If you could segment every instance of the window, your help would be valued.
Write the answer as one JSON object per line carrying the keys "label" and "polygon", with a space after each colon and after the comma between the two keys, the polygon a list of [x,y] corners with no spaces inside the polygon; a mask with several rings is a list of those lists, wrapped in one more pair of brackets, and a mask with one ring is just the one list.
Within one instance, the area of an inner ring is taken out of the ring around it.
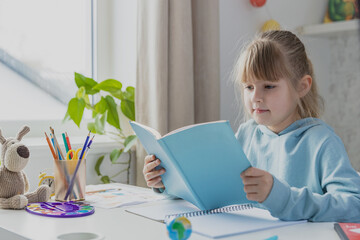
{"label": "window", "polygon": [[32,120],[61,120],[65,115],[68,101],[73,97],[77,89],[74,82],[74,71],[92,77],[92,1],[86,0],[64,0],[60,1],[50,0],[1,0],[0,5],[0,93],[1,108],[0,121]]}
{"label": "window", "polygon": [[[32,128],[30,135],[35,137],[43,136],[44,126],[51,126],[68,130],[73,129],[76,133],[77,126],[71,122],[62,126],[61,121],[65,115],[68,101],[74,96],[77,89],[74,82],[74,71],[99,81],[111,78],[121,81],[124,87],[129,86],[135,86],[136,70],[136,29],[137,1],[119,0],[108,0],[104,1],[90,0],[65,0],[61,1],[49,0],[0,0],[0,127],[5,135],[15,135],[22,124],[29,124]],[[82,121],[83,126],[86,131],[86,122]],[[91,116],[89,110],[83,113]]]}

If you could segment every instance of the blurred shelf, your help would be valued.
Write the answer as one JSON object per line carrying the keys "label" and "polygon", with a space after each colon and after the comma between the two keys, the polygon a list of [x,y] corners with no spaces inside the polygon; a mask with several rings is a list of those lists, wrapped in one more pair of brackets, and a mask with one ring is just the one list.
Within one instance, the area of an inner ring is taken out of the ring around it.
{"label": "blurred shelf", "polygon": [[331,37],[333,37],[348,34],[356,34],[359,30],[359,19],[353,19],[355,20],[343,21],[320,24],[303,26],[298,28],[297,29],[298,33],[305,36]]}

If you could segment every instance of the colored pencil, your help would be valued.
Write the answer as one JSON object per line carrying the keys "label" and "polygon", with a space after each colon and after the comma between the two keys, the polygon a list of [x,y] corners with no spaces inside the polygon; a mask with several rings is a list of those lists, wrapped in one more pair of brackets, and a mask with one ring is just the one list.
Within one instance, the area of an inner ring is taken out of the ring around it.
{"label": "colored pencil", "polygon": [[62,160],[59,149],[57,148],[55,142],[54,143],[54,138],[51,132],[50,134],[52,143],[55,150],[58,156],[58,159],[61,160]]}
{"label": "colored pencil", "polygon": [[85,193],[89,194],[94,193],[98,193],[112,191],[119,191],[123,189],[120,188],[112,188],[108,189],[104,189],[100,190],[88,191]]}
{"label": "colored pencil", "polygon": [[64,133],[62,133],[62,136],[65,148],[66,152],[66,154],[69,150],[68,144],[67,143],[66,138]]}
{"label": "colored pencil", "polygon": [[[71,150],[72,149],[71,146],[69,138],[67,132],[65,132],[67,144],[68,144],[68,150]],[[73,158],[73,153],[70,153],[71,158]]]}
{"label": "colored pencil", "polygon": [[83,156],[89,141],[91,131],[89,131],[89,133],[86,138],[84,145],[82,149],[81,154],[79,159],[82,159]]}
{"label": "colored pencil", "polygon": [[82,159],[85,149],[87,146],[89,139],[91,131],[89,131],[89,133],[86,138],[84,145],[82,149],[81,154],[76,166],[74,173],[70,182],[70,184],[68,188],[67,192],[65,196],[65,200],[67,200],[69,196],[73,189],[74,184],[77,174],[79,167],[81,163]]}
{"label": "colored pencil", "polygon": [[48,144],[54,159],[55,159],[56,161],[57,157],[53,148],[50,142],[48,135],[47,135],[45,131],[46,140]]}
{"label": "colored pencil", "polygon": [[65,161],[64,155],[63,155],[60,147],[57,140],[54,129],[51,127],[50,128],[50,129],[53,135],[55,144],[58,149],[59,153],[60,153],[61,159],[64,159]]}
{"label": "colored pencil", "polygon": [[85,153],[83,159],[86,159],[88,153],[90,149],[90,147],[95,136],[95,134],[91,139],[87,146],[86,152]]}

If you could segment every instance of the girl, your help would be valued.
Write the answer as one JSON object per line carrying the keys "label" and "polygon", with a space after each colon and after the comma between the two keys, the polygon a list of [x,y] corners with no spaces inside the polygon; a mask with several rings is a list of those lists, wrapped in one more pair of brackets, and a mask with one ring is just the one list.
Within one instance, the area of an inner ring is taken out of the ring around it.
{"label": "girl", "polygon": [[[274,216],[284,220],[298,220],[305,219],[315,221],[360,222],[360,178],[351,165],[342,142],[330,127],[318,118],[322,109],[322,100],[318,93],[313,73],[312,65],[306,54],[304,45],[294,34],[288,31],[270,31],[262,34],[247,46],[239,58],[236,68],[236,84],[240,86],[245,109],[252,119],[242,124],[237,131],[236,136],[253,167],[249,168],[240,174],[244,184],[244,188],[248,199],[261,203]],[[160,178],[166,169],[154,170],[161,163],[154,155],[150,155],[145,158],[145,163],[143,172],[148,186],[158,189],[165,188]]]}

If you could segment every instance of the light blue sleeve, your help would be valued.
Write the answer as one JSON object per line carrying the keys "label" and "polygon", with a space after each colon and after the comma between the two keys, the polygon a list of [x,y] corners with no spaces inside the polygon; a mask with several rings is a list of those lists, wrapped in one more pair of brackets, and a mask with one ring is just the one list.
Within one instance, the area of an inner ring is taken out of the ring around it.
{"label": "light blue sleeve", "polygon": [[262,203],[271,213],[275,217],[285,220],[298,220],[305,219],[316,222],[330,221],[341,222],[360,222],[360,177],[352,167],[349,160],[344,146],[339,138],[331,138],[323,144],[317,154],[317,162],[312,170],[317,171],[317,175],[320,181],[323,194],[314,193],[307,187],[299,188],[291,187],[285,182],[281,181],[275,177],[272,189],[266,200]]}
{"label": "light blue sleeve", "polygon": [[168,194],[165,188],[152,188],[153,192],[155,192],[155,194],[161,194],[165,196],[163,197],[167,197],[165,198],[170,200],[171,198],[172,200],[181,199],[181,198]]}
{"label": "light blue sleeve", "polygon": [[161,194],[165,192],[165,188],[152,188],[152,190],[156,193]]}

